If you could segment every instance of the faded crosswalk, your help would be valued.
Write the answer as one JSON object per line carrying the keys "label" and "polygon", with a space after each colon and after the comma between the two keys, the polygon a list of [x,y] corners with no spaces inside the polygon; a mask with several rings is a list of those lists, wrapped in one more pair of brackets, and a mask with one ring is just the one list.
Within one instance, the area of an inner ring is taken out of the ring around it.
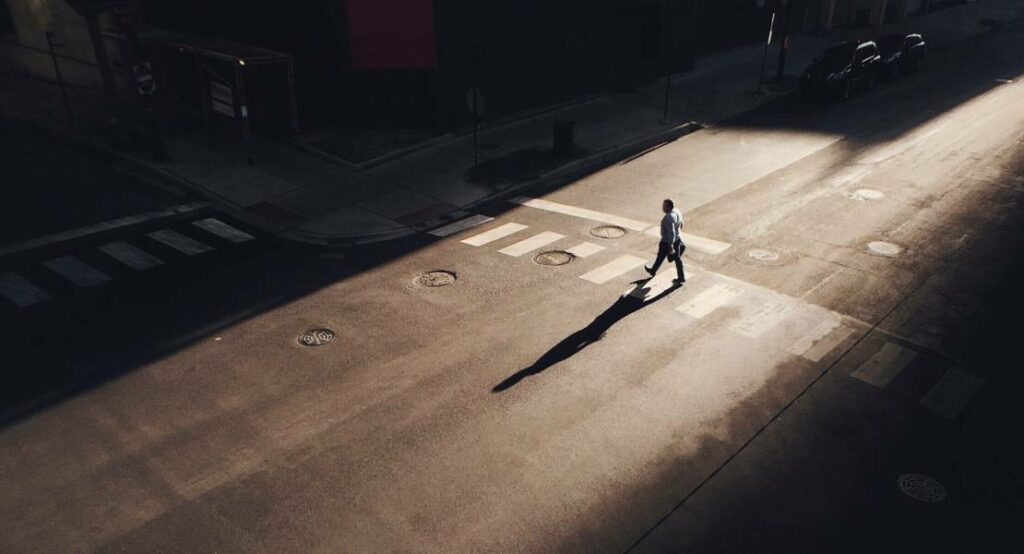
{"label": "faded crosswalk", "polygon": [[174,229],[167,227],[158,229],[136,236],[92,246],[85,246],[76,251],[62,254],[43,260],[0,270],[0,296],[16,308],[27,308],[53,300],[59,294],[53,287],[61,288],[62,283],[75,289],[91,289],[115,280],[122,270],[128,274],[148,271],[167,264],[173,256],[185,259],[195,257],[256,239],[253,235],[215,217],[206,217]]}

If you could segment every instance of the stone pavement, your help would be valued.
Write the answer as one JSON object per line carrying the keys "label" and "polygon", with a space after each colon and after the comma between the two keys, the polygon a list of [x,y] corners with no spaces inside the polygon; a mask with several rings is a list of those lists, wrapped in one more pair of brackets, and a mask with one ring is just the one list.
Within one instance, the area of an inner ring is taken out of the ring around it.
{"label": "stone pavement", "polygon": [[[755,91],[764,48],[759,44],[701,57],[695,70],[672,77],[667,118],[663,118],[664,80],[631,92],[602,95],[568,106],[485,128],[479,134],[479,162],[475,164],[472,132],[444,136],[399,155],[381,158],[380,163],[351,164],[304,146],[254,140],[246,151],[225,147],[215,149],[190,137],[171,137],[166,140],[172,161],[152,164],[147,149],[115,151],[152,175],[175,182],[217,201],[249,223],[287,238],[322,244],[346,245],[398,238],[468,216],[476,206],[531,186],[550,187],[608,166],[654,146],[727,119],[791,92],[797,83],[792,77],[766,85],[759,95]],[[0,90],[0,115],[30,119],[109,150],[102,119],[89,109],[103,101],[99,92],[74,88],[71,102],[94,117],[79,115],[79,125],[70,126],[63,115],[58,89],[52,84],[6,76]],[[879,32],[907,29],[924,33],[931,48],[947,46],[1024,16],[1022,0],[987,0],[900,22]],[[838,40],[874,34],[871,29],[807,33],[792,38],[786,75],[795,75],[824,47]],[[557,157],[551,150],[552,123],[557,120],[575,121],[576,152],[570,157]],[[770,49],[766,75],[773,75],[777,46]]]}

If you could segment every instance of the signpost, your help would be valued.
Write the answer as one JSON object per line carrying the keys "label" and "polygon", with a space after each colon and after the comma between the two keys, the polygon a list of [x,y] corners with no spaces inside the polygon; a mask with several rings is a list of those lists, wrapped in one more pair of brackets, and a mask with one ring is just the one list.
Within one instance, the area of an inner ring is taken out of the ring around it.
{"label": "signpost", "polygon": [[758,84],[756,93],[760,95],[762,86],[765,68],[767,60],[769,44],[771,44],[773,37],[773,32],[776,14],[775,11],[772,11],[770,21],[767,39],[765,44]]}
{"label": "signpost", "polygon": [[142,62],[131,66],[136,83],[136,89],[140,95],[147,96],[155,94],[156,88],[151,65],[149,62]]}
{"label": "signpost", "polygon": [[470,86],[467,91],[466,99],[468,112],[474,123],[473,137],[474,153],[474,164],[478,164],[478,134],[479,122],[484,112],[484,98],[480,89],[475,86]]}

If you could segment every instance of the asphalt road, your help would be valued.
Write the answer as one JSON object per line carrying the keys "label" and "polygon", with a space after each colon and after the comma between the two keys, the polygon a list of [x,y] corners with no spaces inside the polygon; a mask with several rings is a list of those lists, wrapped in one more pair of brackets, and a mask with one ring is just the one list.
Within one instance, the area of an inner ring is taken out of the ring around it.
{"label": "asphalt road", "polygon": [[[923,72],[859,95],[844,105],[808,106],[780,103],[687,137],[524,203],[494,206],[486,223],[442,238],[423,237],[342,256],[263,240],[232,257],[209,259],[7,318],[4,371],[14,387],[48,394],[18,394],[0,436],[4,551],[353,551],[1015,552],[1021,550],[1020,347],[1019,330],[1024,169],[1024,35],[1019,26],[934,53]],[[643,230],[658,221],[661,198],[676,199],[686,217],[688,284],[666,288],[670,267],[649,283],[638,263],[653,258],[657,239]],[[581,255],[565,266],[538,265],[532,257],[545,249],[571,249]],[[450,287],[428,288],[414,282],[421,273],[444,269],[458,277]],[[299,334],[323,326],[337,333],[329,345],[301,347]],[[902,475],[934,478],[905,480],[937,502],[916,501],[896,486]],[[627,228],[622,238],[598,238],[590,230],[607,222]]]}

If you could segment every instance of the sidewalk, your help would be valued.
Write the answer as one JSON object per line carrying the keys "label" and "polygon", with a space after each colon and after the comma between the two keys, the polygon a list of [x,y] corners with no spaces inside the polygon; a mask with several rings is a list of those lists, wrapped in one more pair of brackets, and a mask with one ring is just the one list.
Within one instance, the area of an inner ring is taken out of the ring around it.
{"label": "sidewalk", "polygon": [[[699,58],[696,70],[672,78],[668,120],[663,120],[664,80],[630,93],[608,94],[568,107],[482,130],[479,134],[479,164],[474,164],[472,134],[447,135],[405,154],[369,167],[353,166],[307,148],[256,140],[248,152],[210,148],[195,138],[170,137],[166,142],[173,161],[153,164],[146,149],[113,151],[162,179],[170,179],[226,206],[247,222],[284,237],[313,243],[347,245],[396,238],[442,225],[470,214],[476,206],[534,185],[551,186],[594,171],[646,149],[739,114],[793,91],[797,75],[822,48],[839,40],[872,35],[872,30],[838,30],[794,36],[789,54],[786,79],[755,92],[764,47],[754,45]],[[881,33],[905,29],[924,33],[930,49],[948,45],[1024,17],[1024,2],[1017,0],[984,0],[901,22],[883,29]],[[0,115],[31,120],[111,151],[108,140],[102,137],[102,118],[68,125],[55,84],[6,76],[0,90]],[[574,120],[577,151],[569,158],[558,158],[551,151],[552,123],[557,120]],[[71,101],[80,108],[101,103],[101,92],[75,89]],[[778,47],[771,47],[766,75],[773,75]]]}

